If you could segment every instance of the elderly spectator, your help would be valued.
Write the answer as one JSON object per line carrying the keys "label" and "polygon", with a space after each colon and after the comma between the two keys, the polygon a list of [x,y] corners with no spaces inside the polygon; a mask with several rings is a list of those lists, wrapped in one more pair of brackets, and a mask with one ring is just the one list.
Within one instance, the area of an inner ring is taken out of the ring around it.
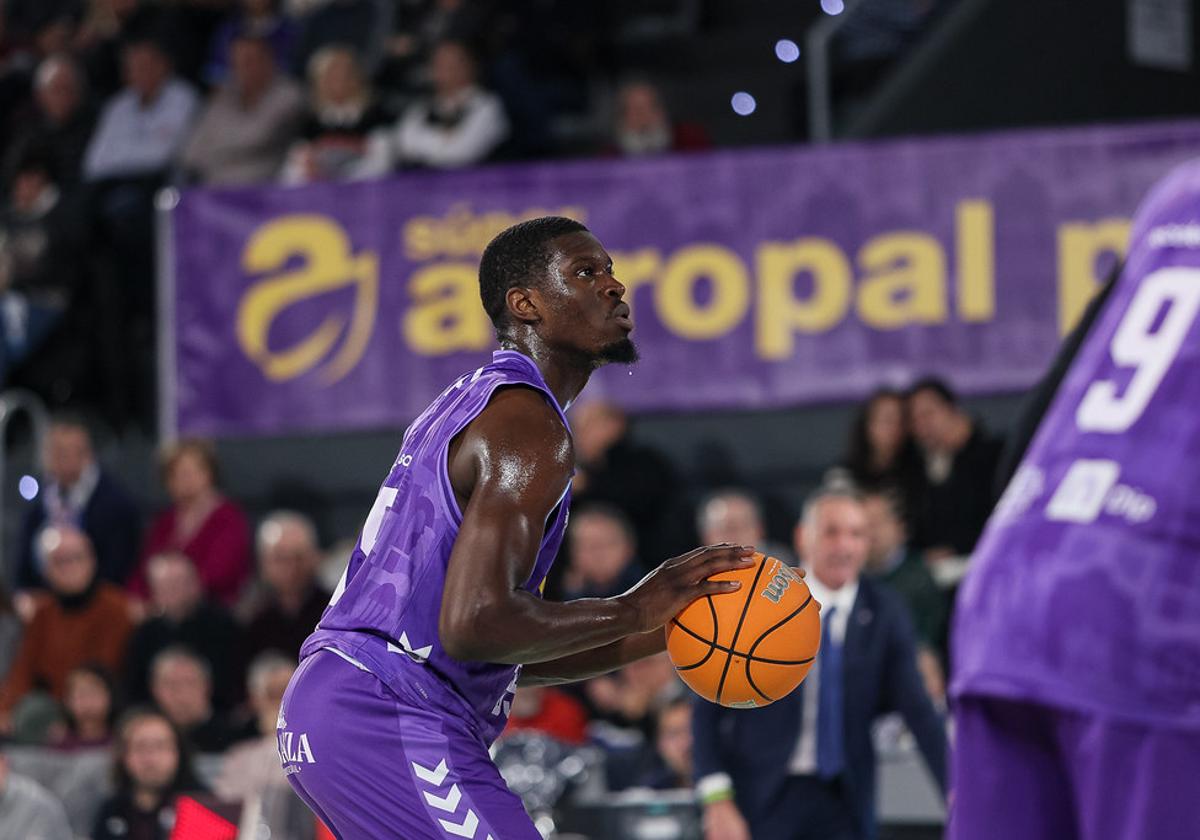
{"label": "elderly spectator", "polygon": [[11,771],[6,754],[0,748],[0,837],[29,840],[74,840],[74,835],[62,803],[47,790],[32,779]]}
{"label": "elderly spectator", "polygon": [[435,48],[430,59],[430,72],[433,88],[431,96],[414,103],[405,110],[393,138],[393,154],[401,166],[445,169],[469,166],[483,162],[496,151],[509,134],[509,122],[500,99],[478,85],[476,59],[464,43],[445,40]]}
{"label": "elderly spectator", "polygon": [[94,109],[86,98],[82,73],[75,60],[66,55],[57,54],[44,59],[38,67],[34,79],[35,111],[13,140],[5,172],[12,172],[16,163],[30,150],[37,150],[46,155],[52,163],[58,182],[66,189],[79,182],[83,158],[97,118]]}
{"label": "elderly spectator", "polygon": [[657,562],[678,552],[679,546],[666,544],[661,525],[668,514],[674,501],[677,484],[674,467],[657,450],[638,444],[632,439],[629,420],[625,412],[614,404],[594,399],[572,409],[571,420],[577,467],[571,484],[576,507],[586,503],[601,502],[616,506],[633,521],[639,552],[650,561]]}
{"label": "elderly spectator", "polygon": [[[143,547],[144,560],[158,553],[179,551],[190,557],[196,566],[204,592],[222,604],[232,606],[238,599],[251,571],[251,551],[248,522],[242,510],[219,492],[216,454],[212,445],[205,440],[187,439],[165,447],[160,458],[163,477],[172,505],[155,519],[151,525]],[[147,593],[144,565],[130,583],[135,594],[143,596]]]}
{"label": "elderly spectator", "polygon": [[211,85],[218,86],[226,83],[230,70],[233,43],[240,37],[248,35],[265,41],[269,45],[276,67],[286,72],[291,66],[291,56],[295,33],[294,23],[280,9],[280,0],[239,0],[236,11],[230,14],[218,27],[213,36],[209,58],[204,71],[205,81]]}
{"label": "elderly spectator", "polygon": [[745,491],[736,489],[717,490],[704,499],[699,506],[697,516],[697,527],[702,543],[709,545],[724,543],[752,546],[765,555],[775,557],[790,565],[796,565],[796,560],[790,549],[768,539],[761,505],[753,495]]}
{"label": "elderly spectator", "polygon": [[575,512],[568,535],[569,548],[567,568],[562,582],[563,598],[567,599],[614,596],[628,590],[642,578],[642,570],[636,561],[637,549],[636,538],[628,518],[620,511],[610,506],[594,504]]}
{"label": "elderly spectator", "polygon": [[198,107],[197,95],[188,84],[173,76],[171,63],[163,47],[152,40],[144,39],[127,43],[121,54],[126,87],[106,104],[84,160],[84,175],[90,181],[162,176],[182,146]]}
{"label": "elderly spectator", "polygon": [[250,666],[246,687],[249,704],[254,716],[256,738],[238,744],[231,748],[226,755],[213,785],[214,792],[223,799],[234,801],[246,800],[262,794],[268,789],[274,787],[289,788],[280,767],[276,729],[283,696],[296,666],[294,657],[288,658],[276,652],[269,651],[258,656]]}
{"label": "elderly spectator", "polygon": [[124,585],[135,563],[140,526],[140,515],[133,501],[123,488],[96,460],[88,427],[80,417],[64,413],[56,416],[51,421],[42,454],[44,481],[37,498],[25,513],[19,545],[17,584],[22,589],[43,587],[45,583],[35,555],[37,535],[48,524],[69,524],[82,530],[88,535],[96,555],[98,577],[111,583]]}
{"label": "elderly spectator", "polygon": [[693,123],[673,123],[669,116],[657,87],[646,80],[633,80],[622,85],[617,94],[616,122],[613,130],[614,152],[623,156],[636,157],[670,152],[704,150],[712,144],[703,128]]}
{"label": "elderly spectator", "polygon": [[851,489],[826,489],[807,500],[794,540],[807,572],[806,583],[821,606],[822,640],[816,661],[798,690],[762,708],[733,710],[694,699],[693,734],[698,793],[705,804],[705,828],[709,837],[855,838],[865,840],[876,837],[876,760],[872,729],[877,716],[898,710],[913,733],[930,770],[944,790],[946,740],[944,726],[923,686],[917,667],[912,628],[904,605],[892,593],[861,573],[869,552],[867,521],[860,499]]}
{"label": "elderly spectator", "polygon": [[137,704],[149,700],[151,663],[159,653],[171,647],[184,646],[202,656],[211,670],[215,699],[223,707],[231,706],[237,695],[234,670],[238,636],[236,626],[227,610],[204,596],[195,566],[187,556],[177,552],[168,552],[152,557],[148,567],[150,598],[147,618],[134,632],[128,647],[125,686],[130,698]]}
{"label": "elderly spectator", "polygon": [[204,658],[182,646],[175,646],[162,651],[153,660],[151,666],[151,694],[156,706],[183,735],[188,744],[203,753],[221,753],[237,740],[237,732],[225,717],[212,707],[212,674],[210,666]]}
{"label": "elderly spectator", "polygon": [[112,675],[104,666],[88,663],[75,668],[68,674],[63,700],[64,726],[60,737],[51,739],[56,748],[67,751],[107,746],[111,742],[112,730],[117,712],[116,689]]}
{"label": "elderly spectator", "polygon": [[184,149],[181,161],[184,168],[202,183],[222,185],[251,184],[275,179],[289,147],[298,131],[303,109],[303,96],[298,86],[277,71],[270,44],[256,36],[240,35],[231,44],[231,79],[211,99]]}
{"label": "elderly spectator", "polygon": [[276,511],[259,525],[257,542],[261,583],[252,600],[241,636],[241,645],[245,662],[271,649],[295,659],[304,640],[314,629],[330,599],[330,593],[319,586],[316,575],[322,559],[315,528],[308,518],[294,512]]}
{"label": "elderly spectator", "polygon": [[377,102],[352,50],[337,46],[328,46],[316,52],[308,62],[309,96],[308,112],[301,125],[300,140],[289,151],[282,177],[284,183],[297,184],[328,180],[346,180],[381,174],[387,167],[386,141],[381,134],[372,142],[372,133],[387,126],[390,121],[388,114]]}
{"label": "elderly spectator", "polygon": [[54,701],[62,700],[68,674],[83,663],[97,662],[115,671],[121,667],[132,625],[129,600],[119,588],[97,578],[96,560],[91,542],[83,532],[65,524],[47,528],[40,534],[39,547],[43,573],[50,591],[35,596],[33,614],[18,650],[16,661],[0,689],[0,723],[11,726],[17,705],[23,701],[32,728],[40,725],[32,720],[40,716],[46,704],[31,692],[46,691]]}
{"label": "elderly spectator", "polygon": [[908,393],[908,411],[913,435],[921,451],[923,463],[913,502],[914,525],[913,544],[924,551],[927,560],[934,561],[948,557],[969,555],[980,535],[993,506],[993,482],[1002,446],[1001,442],[990,436],[982,424],[962,409],[954,392],[941,380],[930,378],[915,383]]}
{"label": "elderly spectator", "polygon": [[118,726],[115,753],[116,793],[102,805],[91,834],[92,840],[128,840],[133,837],[148,840],[167,840],[173,820],[174,801],[179,794],[202,790],[194,774],[188,750],[179,732],[163,714],[147,708],[137,708],[126,713]]}

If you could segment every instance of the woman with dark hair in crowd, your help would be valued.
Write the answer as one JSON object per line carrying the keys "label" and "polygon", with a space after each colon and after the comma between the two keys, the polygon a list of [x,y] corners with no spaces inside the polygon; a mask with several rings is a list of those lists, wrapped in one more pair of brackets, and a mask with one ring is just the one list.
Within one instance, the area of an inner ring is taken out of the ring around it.
{"label": "woman with dark hair in crowd", "polygon": [[111,743],[113,726],[118,710],[115,685],[112,675],[102,664],[88,663],[75,668],[68,674],[62,703],[63,709],[64,727],[54,746],[65,751],[106,746]]}
{"label": "woman with dark hair in crowd", "polygon": [[826,477],[827,481],[847,480],[864,490],[888,489],[899,494],[907,505],[915,478],[920,469],[918,456],[911,439],[907,423],[904,396],[900,391],[889,388],[879,388],[861,406],[855,418],[844,458]]}
{"label": "woman with dark hair in crowd", "polygon": [[210,442],[196,439],[185,439],[166,447],[160,457],[163,479],[173,504],[155,519],[150,528],[143,549],[141,566],[131,582],[131,589],[143,599],[149,594],[145,575],[148,558],[161,553],[182,552],[194,562],[206,594],[229,607],[235,603],[250,575],[252,567],[250,531],[246,516],[238,506],[220,493],[215,449]]}
{"label": "woman with dark hair in crowd", "polygon": [[185,744],[180,734],[161,713],[145,707],[132,709],[122,717],[117,729],[114,751],[114,774],[116,793],[102,804],[91,835],[92,840],[114,840],[118,838],[144,838],[148,840],[167,840],[174,820],[174,802],[179,794],[204,790],[195,776]]}

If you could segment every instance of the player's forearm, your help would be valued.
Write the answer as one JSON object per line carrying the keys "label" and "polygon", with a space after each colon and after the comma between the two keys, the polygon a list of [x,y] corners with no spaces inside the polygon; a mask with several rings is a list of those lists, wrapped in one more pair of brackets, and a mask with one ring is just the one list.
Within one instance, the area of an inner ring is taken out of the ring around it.
{"label": "player's forearm", "polygon": [[639,612],[623,598],[583,599],[567,602],[546,601],[522,591],[516,591],[504,602],[448,609],[444,603],[440,627],[441,642],[449,654],[461,660],[525,665],[556,660],[602,647],[644,630]]}
{"label": "player's forearm", "polygon": [[637,634],[600,647],[552,660],[527,665],[522,670],[518,685],[551,685],[579,681],[608,673],[634,661],[659,653],[665,649],[665,635],[660,628],[646,633]]}

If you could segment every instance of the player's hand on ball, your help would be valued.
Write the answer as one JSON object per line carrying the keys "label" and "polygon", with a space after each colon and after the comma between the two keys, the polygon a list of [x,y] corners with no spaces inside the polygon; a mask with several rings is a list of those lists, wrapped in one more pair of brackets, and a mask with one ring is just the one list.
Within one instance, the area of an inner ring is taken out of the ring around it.
{"label": "player's hand on ball", "polygon": [[704,840],[751,840],[751,836],[746,822],[733,800],[723,800],[705,805],[703,818]]}
{"label": "player's hand on ball", "polygon": [[707,578],[719,573],[753,566],[753,547],[722,544],[698,548],[664,562],[628,591],[619,597],[637,611],[638,632],[647,632],[660,627],[673,618],[686,606],[701,596],[735,592],[741,585],[735,581],[711,581]]}

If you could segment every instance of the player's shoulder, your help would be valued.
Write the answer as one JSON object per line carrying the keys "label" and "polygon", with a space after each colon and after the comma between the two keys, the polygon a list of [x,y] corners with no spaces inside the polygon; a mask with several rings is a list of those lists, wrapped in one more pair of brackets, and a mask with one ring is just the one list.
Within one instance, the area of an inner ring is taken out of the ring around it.
{"label": "player's shoulder", "polygon": [[548,396],[538,388],[514,382],[497,388],[486,405],[472,423],[467,433],[470,440],[476,445],[492,451],[510,452],[528,457],[543,455],[566,462],[573,454],[569,432],[558,411],[550,402]]}

